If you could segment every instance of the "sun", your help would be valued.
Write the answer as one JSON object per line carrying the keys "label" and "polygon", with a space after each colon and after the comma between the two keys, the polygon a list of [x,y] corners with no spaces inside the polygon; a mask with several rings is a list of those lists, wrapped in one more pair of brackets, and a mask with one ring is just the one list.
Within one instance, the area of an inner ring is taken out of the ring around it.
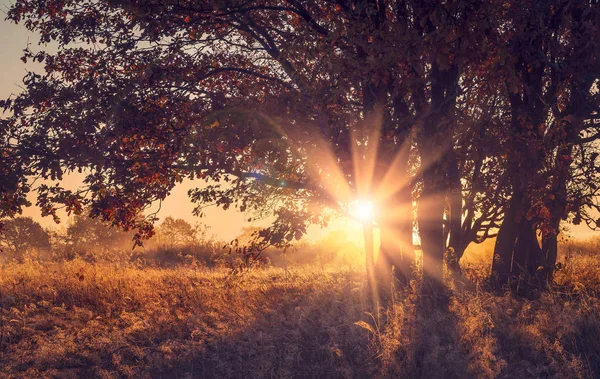
{"label": "sun", "polygon": [[362,200],[357,200],[351,203],[349,210],[351,215],[358,220],[364,223],[369,222],[374,220],[375,216],[375,208],[373,202],[365,199],[360,199]]}

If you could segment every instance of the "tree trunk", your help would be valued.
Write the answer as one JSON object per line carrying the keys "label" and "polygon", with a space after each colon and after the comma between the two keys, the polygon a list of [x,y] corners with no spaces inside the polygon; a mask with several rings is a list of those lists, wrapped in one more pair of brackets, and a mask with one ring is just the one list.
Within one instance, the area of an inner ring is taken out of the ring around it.
{"label": "tree trunk", "polygon": [[378,289],[377,278],[375,274],[374,255],[374,246],[373,229],[373,225],[371,221],[363,223],[363,235],[364,239],[367,279],[368,288],[370,292],[372,303],[376,306],[379,301],[379,296]]}
{"label": "tree trunk", "polygon": [[[557,176],[553,190],[554,199],[549,207],[551,224],[550,225],[551,231],[543,236],[542,245],[542,253],[545,259],[544,264],[543,280],[546,285],[552,284],[553,279],[553,274],[556,264],[558,249],[558,235],[561,220],[567,216],[566,210],[568,201],[567,188],[567,183],[570,177],[570,161],[565,162],[562,158],[565,156],[570,157],[573,153],[573,147],[571,143],[565,143],[562,147],[558,149],[555,161],[555,168]],[[567,127],[567,140],[575,140],[577,137],[576,129],[571,127]],[[581,111],[579,109],[585,101],[580,98],[579,90],[575,99],[580,102],[573,106],[576,114]]]}
{"label": "tree trunk", "polygon": [[[381,200],[378,220],[380,227],[380,251],[375,270],[381,289],[387,292],[399,284],[404,285],[408,284],[412,275],[412,270],[415,259],[412,232],[412,188],[409,184],[409,161],[412,138],[411,133],[412,123],[405,121],[410,117],[410,112],[404,98],[401,94],[396,94],[392,97],[393,105],[393,114],[384,114],[382,126],[382,135],[388,135],[392,134],[396,137],[392,140],[382,139],[379,146],[377,160],[379,164],[376,176],[380,179],[373,185],[385,187],[379,189],[385,194]],[[389,185],[394,192],[390,193]],[[398,187],[398,183],[405,184]]]}
{"label": "tree trunk", "polygon": [[532,286],[537,286],[537,270],[541,262],[541,249],[538,242],[533,220],[523,220],[519,226],[517,241],[514,249],[511,276],[514,280],[511,283],[512,290],[520,294],[526,294]]}
{"label": "tree trunk", "polygon": [[[541,94],[541,77],[544,65],[540,63],[531,73],[527,73],[523,92],[509,93],[509,97],[511,108],[511,139],[514,154],[510,156],[507,174],[513,193],[496,241],[492,266],[492,285],[498,288],[505,287],[513,276],[521,277],[528,271],[530,252],[533,247],[531,234],[535,237],[532,221],[525,219],[531,204],[528,198],[532,178],[537,172],[544,157],[539,147],[535,145],[536,139],[532,139],[529,130],[523,127],[523,121],[531,125],[540,125],[543,121],[542,114],[543,108],[539,96],[530,96],[530,92]],[[538,134],[534,137],[544,138]]]}
{"label": "tree trunk", "polygon": [[542,243],[542,254],[544,258],[542,279],[545,285],[551,284],[553,280],[553,275],[556,264],[558,249],[558,237],[560,221],[566,217],[567,197],[567,182],[569,175],[569,164],[561,163],[561,155],[571,156],[573,148],[569,146],[568,148],[559,150],[557,155],[556,164],[558,169],[556,182],[557,184],[553,191],[554,201],[549,205],[551,225],[550,226],[551,230],[543,236]]}
{"label": "tree trunk", "polygon": [[444,195],[440,183],[440,176],[437,163],[423,174],[424,188],[418,203],[418,220],[419,232],[423,254],[423,280],[425,281],[442,283],[443,277],[443,261],[445,246],[443,226],[444,202]]}
{"label": "tree trunk", "polygon": [[415,264],[415,254],[413,241],[412,192],[411,188],[407,187],[400,192],[400,196],[404,199],[404,209],[398,229],[401,252],[400,261],[395,264],[395,279],[404,284],[408,284],[413,275],[413,271]]}
{"label": "tree trunk", "polygon": [[553,275],[556,264],[558,251],[558,245],[557,247],[558,238],[557,238],[559,222],[556,222],[553,226],[555,226],[555,232],[544,238],[542,242],[542,254],[544,255],[545,259],[543,277],[543,279],[546,285],[552,284],[553,280]]}
{"label": "tree trunk", "polygon": [[456,273],[460,273],[460,268],[459,261],[462,256],[464,251],[462,239],[462,188],[456,155],[453,151],[448,157],[447,166],[448,164],[448,176],[449,186],[448,195],[450,208],[449,223],[449,230],[450,236],[448,246],[449,255],[447,261],[449,269]]}
{"label": "tree trunk", "polygon": [[410,196],[410,187],[399,192],[396,197],[403,199],[402,203],[402,207],[395,207],[396,218],[392,220],[382,220],[380,227],[380,239],[381,243],[380,250],[376,266],[376,276],[382,280],[382,284],[391,289],[392,281],[394,285],[404,285],[408,284],[412,275],[412,271],[415,259],[412,237],[412,202]]}
{"label": "tree trunk", "polygon": [[417,139],[423,173],[423,189],[418,204],[418,223],[423,255],[423,279],[433,284],[441,284],[443,279],[443,261],[446,244],[444,237],[444,212],[445,196],[447,192],[446,180],[448,172],[446,152],[452,152],[453,145],[451,134],[454,124],[454,114],[456,103],[456,92],[458,80],[458,67],[454,65],[445,70],[440,68],[438,64],[434,62],[431,69],[431,76],[432,80],[430,108],[437,113],[435,117],[427,116]]}
{"label": "tree trunk", "polygon": [[513,257],[513,253],[518,235],[518,231],[520,224],[520,219],[519,215],[522,196],[522,192],[514,192],[509,202],[508,209],[506,210],[504,220],[499,230],[494,250],[492,266],[491,283],[494,288],[500,289],[508,285],[511,273],[511,269]]}

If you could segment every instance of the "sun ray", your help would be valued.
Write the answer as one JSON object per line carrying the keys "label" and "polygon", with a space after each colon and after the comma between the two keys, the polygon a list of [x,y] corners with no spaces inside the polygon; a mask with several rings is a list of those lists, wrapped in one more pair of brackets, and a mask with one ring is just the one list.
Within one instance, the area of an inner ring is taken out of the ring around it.
{"label": "sun ray", "polygon": [[330,196],[338,201],[347,202],[352,198],[352,193],[347,180],[343,172],[330,144],[320,137],[315,133],[313,147],[308,151],[307,158],[307,168],[311,177],[318,178],[319,183]]}
{"label": "sun ray", "polygon": [[351,149],[355,176],[354,180],[358,197],[367,197],[371,195],[373,180],[377,159],[382,123],[383,113],[381,109],[376,109],[367,117],[356,125],[351,134]]}
{"label": "sun ray", "polygon": [[374,196],[378,201],[383,202],[392,197],[410,184],[411,179],[409,175],[407,174],[406,169],[402,170],[402,166],[408,166],[408,156],[410,152],[411,144],[410,138],[406,140],[400,147],[388,169],[386,171],[375,192]]}
{"label": "sun ray", "polygon": [[[311,183],[315,184],[337,203],[348,207],[351,216],[362,223],[365,242],[365,252],[375,258],[380,250],[373,245],[373,232],[375,228],[386,234],[386,245],[403,251],[407,240],[394,226],[406,221],[413,212],[414,206],[411,196],[407,199],[398,199],[396,195],[411,185],[411,181],[440,161],[447,151],[432,151],[430,156],[412,175],[408,172],[409,156],[414,135],[411,135],[401,146],[393,146],[396,152],[390,163],[381,160],[380,148],[383,114],[382,109],[377,109],[350,129],[350,139],[348,148],[351,159],[347,161],[339,157],[339,151],[323,136],[315,125],[304,125],[299,129],[297,124],[290,133],[286,133],[283,128],[276,128],[291,148],[306,154],[305,168]],[[426,259],[421,252],[421,267],[435,274],[439,260],[433,256]],[[444,201],[439,194],[421,196],[418,202]],[[410,250],[415,252],[414,258],[419,255],[414,249],[414,243],[419,237],[412,233],[413,239]],[[367,266],[375,264],[368,258]],[[385,166],[385,170],[378,170],[379,166]],[[374,275],[373,268],[367,275]],[[350,177],[349,173],[353,171],[354,177]],[[302,134],[294,137],[295,132]],[[378,293],[373,293],[375,299]]]}
{"label": "sun ray", "polygon": [[352,192],[350,187],[334,151],[333,146],[322,135],[320,131],[316,126],[309,123],[304,124],[300,128],[298,124],[291,128],[287,128],[281,125],[276,121],[264,115],[258,114],[263,120],[264,126],[277,135],[286,143],[292,153],[302,151],[306,157],[306,163],[305,168],[312,182],[322,187],[329,197],[344,204],[352,200]]}

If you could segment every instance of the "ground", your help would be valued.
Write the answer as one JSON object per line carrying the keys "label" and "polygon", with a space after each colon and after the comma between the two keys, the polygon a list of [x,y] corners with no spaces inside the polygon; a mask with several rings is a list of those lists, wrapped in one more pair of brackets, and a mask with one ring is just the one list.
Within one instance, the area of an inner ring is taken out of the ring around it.
{"label": "ground", "polygon": [[441,301],[432,302],[420,293],[418,280],[398,292],[388,305],[375,310],[365,300],[363,271],[321,267],[267,268],[233,276],[225,269],[210,270],[196,267],[152,268],[130,264],[88,263],[82,260],[59,263],[11,263],[0,266],[0,377],[195,377],[416,377],[429,378],[600,377],[600,278],[597,258],[585,256],[574,259],[557,273],[556,286],[535,300],[488,292],[477,281],[478,267],[468,266],[466,274],[476,281],[466,286],[449,282]]}

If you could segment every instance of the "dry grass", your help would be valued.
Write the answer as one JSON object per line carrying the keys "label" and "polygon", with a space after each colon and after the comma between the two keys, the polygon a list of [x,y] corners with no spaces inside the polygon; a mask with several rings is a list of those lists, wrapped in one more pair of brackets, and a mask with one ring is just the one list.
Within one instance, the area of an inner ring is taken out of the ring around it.
{"label": "dry grass", "polygon": [[[479,285],[463,290],[451,283],[446,291],[434,301],[419,292],[417,282],[399,292],[388,306],[370,312],[363,297],[363,273],[347,270],[324,271],[318,268],[261,269],[236,277],[227,276],[227,271],[179,267],[164,269],[105,263],[92,264],[82,260],[60,263],[27,262],[0,266],[0,377],[418,377],[427,378],[600,377],[600,318],[598,257],[580,254],[569,258],[556,277],[557,286],[534,301],[496,295],[481,290]],[[472,277],[483,277],[484,267],[469,266]]]}
{"label": "dry grass", "polygon": [[271,269],[252,272],[241,278],[228,278],[225,271],[199,271],[187,268],[153,269],[91,264],[79,260],[60,264],[41,265],[34,262],[4,265],[0,272],[0,286],[2,293],[2,347],[0,373],[7,376],[50,377],[56,376],[137,377],[201,377],[325,375],[346,376],[361,369],[357,363],[368,358],[356,347],[368,345],[368,336],[352,323],[362,317],[357,274],[352,272],[325,273],[320,271]]}

